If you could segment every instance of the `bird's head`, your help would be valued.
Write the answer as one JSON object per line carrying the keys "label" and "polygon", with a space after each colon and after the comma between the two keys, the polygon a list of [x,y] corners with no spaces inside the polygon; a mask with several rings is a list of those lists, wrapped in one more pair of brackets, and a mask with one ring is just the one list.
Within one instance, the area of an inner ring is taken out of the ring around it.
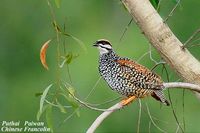
{"label": "bird's head", "polygon": [[96,41],[93,46],[97,47],[99,49],[100,55],[108,53],[111,51],[112,51],[112,47],[111,43],[107,40],[103,39],[100,39]]}

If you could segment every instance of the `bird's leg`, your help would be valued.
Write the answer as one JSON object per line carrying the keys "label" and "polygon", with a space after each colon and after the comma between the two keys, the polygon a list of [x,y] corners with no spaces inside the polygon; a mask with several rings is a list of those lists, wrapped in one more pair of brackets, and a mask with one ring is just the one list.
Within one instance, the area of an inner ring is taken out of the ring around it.
{"label": "bird's leg", "polygon": [[137,98],[135,97],[137,96],[132,96],[130,97],[129,97],[125,99],[124,98],[121,102],[121,104],[124,106],[130,103]]}

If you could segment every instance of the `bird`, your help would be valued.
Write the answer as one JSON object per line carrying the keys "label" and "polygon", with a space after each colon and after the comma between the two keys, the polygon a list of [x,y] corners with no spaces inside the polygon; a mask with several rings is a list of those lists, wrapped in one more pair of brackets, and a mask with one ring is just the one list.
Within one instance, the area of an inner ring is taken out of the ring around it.
{"label": "bird", "polygon": [[110,42],[108,40],[104,39],[99,39],[92,45],[98,48],[99,52],[99,65],[98,69],[101,76],[107,83],[110,88],[115,91],[119,93],[120,95],[125,96],[125,99],[121,101],[123,105],[126,105],[133,101],[134,99],[148,97],[146,96],[151,96],[155,99],[168,106],[171,104],[168,101],[165,97],[163,92],[164,88],[163,82],[160,76],[150,70],[146,67],[126,57],[121,57],[115,53]]}

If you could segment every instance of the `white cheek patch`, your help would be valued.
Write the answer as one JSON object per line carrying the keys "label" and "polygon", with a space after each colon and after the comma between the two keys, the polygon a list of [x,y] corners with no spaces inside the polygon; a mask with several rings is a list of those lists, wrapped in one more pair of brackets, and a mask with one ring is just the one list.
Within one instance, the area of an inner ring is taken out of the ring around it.
{"label": "white cheek patch", "polygon": [[100,54],[100,55],[110,52],[108,50],[104,48],[98,47]]}

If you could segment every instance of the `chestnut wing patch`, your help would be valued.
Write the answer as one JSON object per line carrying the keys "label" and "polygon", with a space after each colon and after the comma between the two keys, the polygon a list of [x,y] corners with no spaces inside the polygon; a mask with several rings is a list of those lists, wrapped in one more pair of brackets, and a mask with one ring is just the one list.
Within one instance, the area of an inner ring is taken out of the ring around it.
{"label": "chestnut wing patch", "polygon": [[145,74],[152,71],[149,70],[149,69],[143,66],[132,61],[124,60],[116,60],[116,62],[123,66],[124,66],[134,69],[143,74]]}
{"label": "chestnut wing patch", "polygon": [[[162,81],[160,77],[161,76],[159,76],[152,72],[147,68],[133,61],[131,61],[124,59],[119,59],[121,60],[116,60],[117,63],[121,65],[121,67],[127,67],[131,69],[133,71],[134,71],[140,75],[142,74],[143,75],[146,77],[143,81],[142,83],[141,81],[137,79],[131,80],[137,84],[142,84],[146,86],[145,88],[143,89],[147,89],[146,87],[148,87],[148,89],[159,90],[162,89]],[[131,78],[133,76],[132,74]],[[127,74],[129,75],[128,72]],[[130,79],[129,77],[128,79]]]}

